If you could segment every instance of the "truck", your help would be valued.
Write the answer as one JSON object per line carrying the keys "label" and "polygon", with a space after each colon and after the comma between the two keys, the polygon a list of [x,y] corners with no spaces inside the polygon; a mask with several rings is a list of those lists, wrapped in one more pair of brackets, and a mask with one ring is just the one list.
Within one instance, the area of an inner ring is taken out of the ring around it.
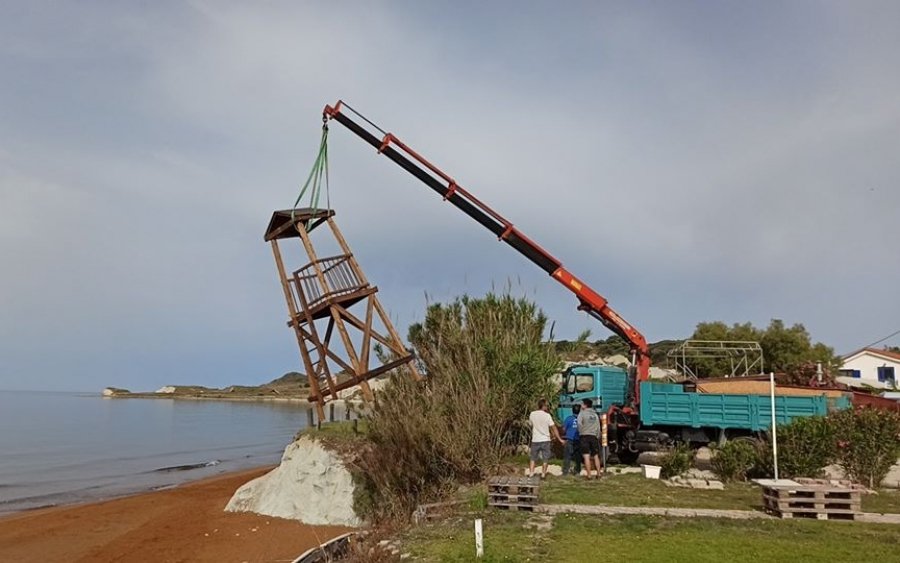
{"label": "truck", "polygon": [[[769,430],[772,419],[771,396],[748,393],[700,393],[691,382],[675,383],[644,381],[640,383],[639,426],[614,425],[609,440],[612,451],[621,463],[633,464],[642,452],[663,450],[678,442],[698,447],[711,443],[720,443],[732,439],[755,439]],[[574,365],[567,368],[563,374],[557,414],[561,421],[572,413],[572,407],[589,398],[598,412],[616,412],[627,396],[628,376],[625,369],[613,366]],[[786,424],[798,417],[821,416],[852,406],[847,394],[823,394],[775,395],[775,417],[777,425]]]}
{"label": "truck", "polygon": [[[452,177],[389,132],[385,131],[341,100],[325,107],[322,116],[324,134],[330,122],[337,122],[434,191],[445,201],[454,206],[533,263],[574,294],[578,302],[577,309],[588,314],[626,342],[630,351],[630,368],[576,368],[567,372],[560,400],[563,406],[559,414],[566,414],[573,402],[590,395],[599,400],[599,407],[609,416],[609,448],[624,462],[648,449],[657,449],[674,441],[701,443],[712,438],[722,439],[730,433],[750,433],[764,428],[767,407],[757,398],[717,398],[711,395],[701,398],[675,386],[650,382],[650,350],[646,338],[610,306],[607,299],[563,266],[562,262],[528,237],[516,226],[465,189]],[[786,421],[794,417],[825,413],[826,408],[818,397],[781,397],[776,405],[779,420]],[[578,391],[578,381],[589,376],[594,384],[590,391]],[[570,380],[575,391],[566,394]]]}

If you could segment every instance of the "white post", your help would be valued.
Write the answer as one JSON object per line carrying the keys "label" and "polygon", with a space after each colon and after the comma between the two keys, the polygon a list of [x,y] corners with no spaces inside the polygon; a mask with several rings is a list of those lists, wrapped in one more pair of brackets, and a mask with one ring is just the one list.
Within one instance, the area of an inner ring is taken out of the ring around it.
{"label": "white post", "polygon": [[776,414],[775,387],[774,372],[770,372],[771,413],[771,422],[772,444],[774,468],[774,476],[775,480],[779,480],[777,449],[777,423]]}
{"label": "white post", "polygon": [[484,556],[483,538],[483,534],[482,519],[475,519],[475,535],[476,553],[476,557],[480,558]]}

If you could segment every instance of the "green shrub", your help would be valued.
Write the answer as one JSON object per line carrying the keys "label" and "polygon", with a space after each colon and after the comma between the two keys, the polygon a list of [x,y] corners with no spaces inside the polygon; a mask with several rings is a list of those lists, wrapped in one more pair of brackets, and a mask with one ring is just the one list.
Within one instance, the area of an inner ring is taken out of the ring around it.
{"label": "green shrub", "polygon": [[869,408],[863,408],[838,412],[830,417],[837,442],[837,461],[848,477],[871,488],[877,487],[900,456],[900,413]]}
{"label": "green shrub", "polygon": [[685,474],[692,468],[695,456],[695,452],[687,443],[678,443],[671,449],[662,456],[659,463],[661,467],[661,476],[665,479]]}
{"label": "green shrub", "polygon": [[760,439],[751,441],[755,454],[754,466],[747,473],[747,478],[763,479],[761,478],[769,479],[774,478],[774,460],[771,442],[767,439]]}
{"label": "green shrub", "polygon": [[[819,416],[795,418],[788,424],[777,427],[779,476],[787,478],[800,477],[818,478],[822,476],[824,467],[833,462],[836,454],[836,443],[834,425],[831,420]],[[771,451],[770,441],[768,446]]]}
{"label": "green shrub", "polygon": [[353,469],[367,494],[360,494],[356,509],[376,522],[407,518],[419,504],[430,503],[455,491],[459,484],[480,482],[510,454],[528,432],[527,414],[537,407],[538,398],[550,398],[554,392],[550,377],[559,367],[559,357],[544,337],[546,318],[530,301],[490,294],[482,299],[462,298],[448,305],[430,305],[423,323],[412,326],[408,335],[427,374],[425,382],[415,382],[405,373],[395,372],[366,417],[368,424],[364,442],[357,453]]}
{"label": "green shrub", "polygon": [[757,465],[759,455],[757,446],[753,441],[745,440],[731,440],[720,446],[714,448],[710,462],[714,473],[724,482],[744,481]]}
{"label": "green shrub", "polygon": [[[836,442],[833,424],[830,419],[819,417],[794,418],[789,424],[777,426],[779,477],[783,478],[804,477],[816,478],[822,475],[824,467],[833,462],[836,454]],[[772,449],[771,432],[764,439],[754,440],[732,440],[718,449],[712,461],[714,471],[724,480],[744,480],[748,478],[774,478],[774,459]]]}

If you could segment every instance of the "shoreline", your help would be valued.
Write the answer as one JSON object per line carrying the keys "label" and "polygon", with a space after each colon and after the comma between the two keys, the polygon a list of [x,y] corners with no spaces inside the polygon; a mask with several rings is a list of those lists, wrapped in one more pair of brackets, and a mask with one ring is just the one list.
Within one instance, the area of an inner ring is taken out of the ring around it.
{"label": "shoreline", "polygon": [[169,561],[211,563],[226,560],[290,560],[307,550],[349,530],[339,526],[310,526],[294,521],[247,513],[225,513],[224,508],[234,492],[243,484],[271,470],[274,465],[220,474],[169,488],[85,503],[34,509],[0,517],[0,561],[37,562],[41,561],[106,562],[118,561],[147,562]]}
{"label": "shoreline", "polygon": [[121,393],[123,394],[105,395],[99,395],[105,399],[151,399],[188,400],[211,401],[255,402],[294,402],[300,405],[308,405],[312,404],[304,397],[266,396],[228,396],[212,395],[208,396],[200,395],[188,395],[153,393]]}

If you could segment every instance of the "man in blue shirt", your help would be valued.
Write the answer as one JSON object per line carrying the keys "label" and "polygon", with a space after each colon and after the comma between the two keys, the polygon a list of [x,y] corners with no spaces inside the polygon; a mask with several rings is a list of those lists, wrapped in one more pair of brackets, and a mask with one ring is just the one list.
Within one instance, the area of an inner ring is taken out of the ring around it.
{"label": "man in blue shirt", "polygon": [[579,475],[581,471],[581,467],[582,463],[579,442],[579,435],[577,419],[581,407],[577,404],[573,406],[573,414],[567,417],[564,422],[565,441],[565,445],[563,465],[563,475],[568,475],[570,461],[574,461],[574,474]]}

